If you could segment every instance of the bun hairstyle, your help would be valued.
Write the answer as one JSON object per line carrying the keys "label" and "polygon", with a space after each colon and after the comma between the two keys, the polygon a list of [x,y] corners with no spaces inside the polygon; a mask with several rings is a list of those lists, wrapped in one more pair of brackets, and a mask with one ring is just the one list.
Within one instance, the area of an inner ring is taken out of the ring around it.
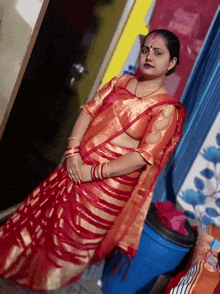
{"label": "bun hairstyle", "polygon": [[177,59],[177,61],[175,66],[170,70],[166,73],[166,76],[170,75],[174,72],[175,72],[176,67],[179,63],[180,47],[180,43],[178,37],[172,32],[168,30],[162,29],[157,29],[159,30],[154,30],[149,33],[149,34],[145,36],[141,47],[143,47],[146,39],[149,35],[154,34],[160,35],[165,41],[165,42],[170,54],[170,60],[172,60],[175,56]]}

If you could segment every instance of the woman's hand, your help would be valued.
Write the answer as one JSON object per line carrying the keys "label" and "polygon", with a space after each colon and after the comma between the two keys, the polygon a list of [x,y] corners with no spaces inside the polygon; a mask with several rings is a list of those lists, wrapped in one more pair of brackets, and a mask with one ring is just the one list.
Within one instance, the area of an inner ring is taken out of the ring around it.
{"label": "woman's hand", "polygon": [[81,169],[83,162],[81,157],[80,154],[77,154],[77,155],[69,157],[66,160],[66,166],[67,172],[69,176],[69,178],[77,183],[81,183],[81,181],[83,181],[81,170]]}
{"label": "woman's hand", "polygon": [[81,165],[81,168],[80,168],[82,176],[82,181],[84,182],[88,182],[92,181],[91,172],[91,170],[93,166],[91,165],[90,165],[84,164],[86,165]]}
{"label": "woman's hand", "polygon": [[77,183],[86,182],[92,181],[91,174],[91,168],[94,166],[90,165],[83,165],[83,162],[80,155],[76,155],[78,156],[73,156],[66,159],[66,166],[68,174],[71,180],[72,180]]}

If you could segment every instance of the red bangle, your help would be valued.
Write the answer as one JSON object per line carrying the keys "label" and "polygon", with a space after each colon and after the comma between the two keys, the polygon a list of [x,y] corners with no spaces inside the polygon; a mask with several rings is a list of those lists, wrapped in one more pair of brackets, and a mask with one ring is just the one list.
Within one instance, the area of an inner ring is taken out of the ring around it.
{"label": "red bangle", "polygon": [[[101,164],[97,165],[94,165],[91,169],[91,176],[92,180],[97,180],[101,179],[101,180],[105,178],[104,173],[104,165],[106,164]],[[97,176],[96,174],[97,172]]]}
{"label": "red bangle", "polygon": [[65,154],[71,154],[80,153],[80,151],[78,150],[74,151],[68,150],[70,151],[66,151]]}
{"label": "red bangle", "polygon": [[80,146],[73,146],[75,147],[70,147],[65,150],[68,151],[74,149],[80,149]]}
{"label": "red bangle", "polygon": [[94,180],[98,180],[99,179],[96,175],[96,171],[98,167],[99,166],[95,165],[92,171],[92,173]]}
{"label": "red bangle", "polygon": [[95,180],[99,180],[99,175],[96,176],[96,171],[97,171],[99,166],[97,164],[94,169],[94,172]]}
{"label": "red bangle", "polygon": [[65,158],[66,158],[80,154],[80,150],[78,146],[74,147],[67,148],[67,149],[65,153]]}
{"label": "red bangle", "polygon": [[73,152],[68,152],[68,150],[65,154],[65,156],[70,156],[76,154],[80,154],[80,152],[79,151]]}

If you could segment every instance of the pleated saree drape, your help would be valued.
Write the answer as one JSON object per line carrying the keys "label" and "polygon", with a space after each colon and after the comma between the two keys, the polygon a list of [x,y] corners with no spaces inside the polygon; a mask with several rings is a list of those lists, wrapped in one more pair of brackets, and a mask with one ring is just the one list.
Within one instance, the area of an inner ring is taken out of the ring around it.
{"label": "pleated saree drape", "polygon": [[141,142],[136,151],[141,153],[150,163],[147,169],[138,170],[127,175],[79,184],[75,184],[67,175],[65,161],[60,169],[56,170],[27,197],[21,206],[3,226],[0,230],[0,275],[13,281],[37,290],[51,290],[67,285],[77,280],[87,265],[98,259],[104,258],[115,246],[119,246],[125,253],[135,255],[139,242],[144,220],[150,203],[156,178],[180,139],[185,113],[184,107],[167,94],[156,95],[148,100],[136,100],[124,87],[130,77],[129,76],[116,77],[99,92],[99,97],[84,106],[84,110],[91,116],[92,120],[84,136],[80,146],[81,154],[84,164],[98,164],[113,160],[130,152],[134,149],[112,145],[111,140],[129,129],[136,133],[140,130],[138,122],[150,124],[152,111],[160,114],[163,109],[158,112],[159,107],[174,105],[176,110],[176,114],[163,139],[166,144],[159,145],[147,150],[144,129],[139,133]]}

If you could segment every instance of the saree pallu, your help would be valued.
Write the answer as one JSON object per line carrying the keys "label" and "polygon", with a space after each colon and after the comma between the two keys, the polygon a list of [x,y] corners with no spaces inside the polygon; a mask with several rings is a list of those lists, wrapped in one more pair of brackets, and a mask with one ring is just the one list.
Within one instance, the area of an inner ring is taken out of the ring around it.
{"label": "saree pallu", "polygon": [[[118,215],[128,200],[134,187],[137,183],[141,169],[125,176],[111,178],[100,181],[76,184],[67,176],[65,161],[61,168],[56,170],[27,197],[21,206],[2,227],[0,231],[0,274],[5,278],[36,290],[50,290],[62,287],[78,280],[82,272],[91,261],[96,258],[96,251],[106,233],[110,229]],[[120,147],[107,143],[82,159],[85,164],[96,164],[110,161],[131,151],[133,149]],[[81,149],[85,148],[82,141]]]}

